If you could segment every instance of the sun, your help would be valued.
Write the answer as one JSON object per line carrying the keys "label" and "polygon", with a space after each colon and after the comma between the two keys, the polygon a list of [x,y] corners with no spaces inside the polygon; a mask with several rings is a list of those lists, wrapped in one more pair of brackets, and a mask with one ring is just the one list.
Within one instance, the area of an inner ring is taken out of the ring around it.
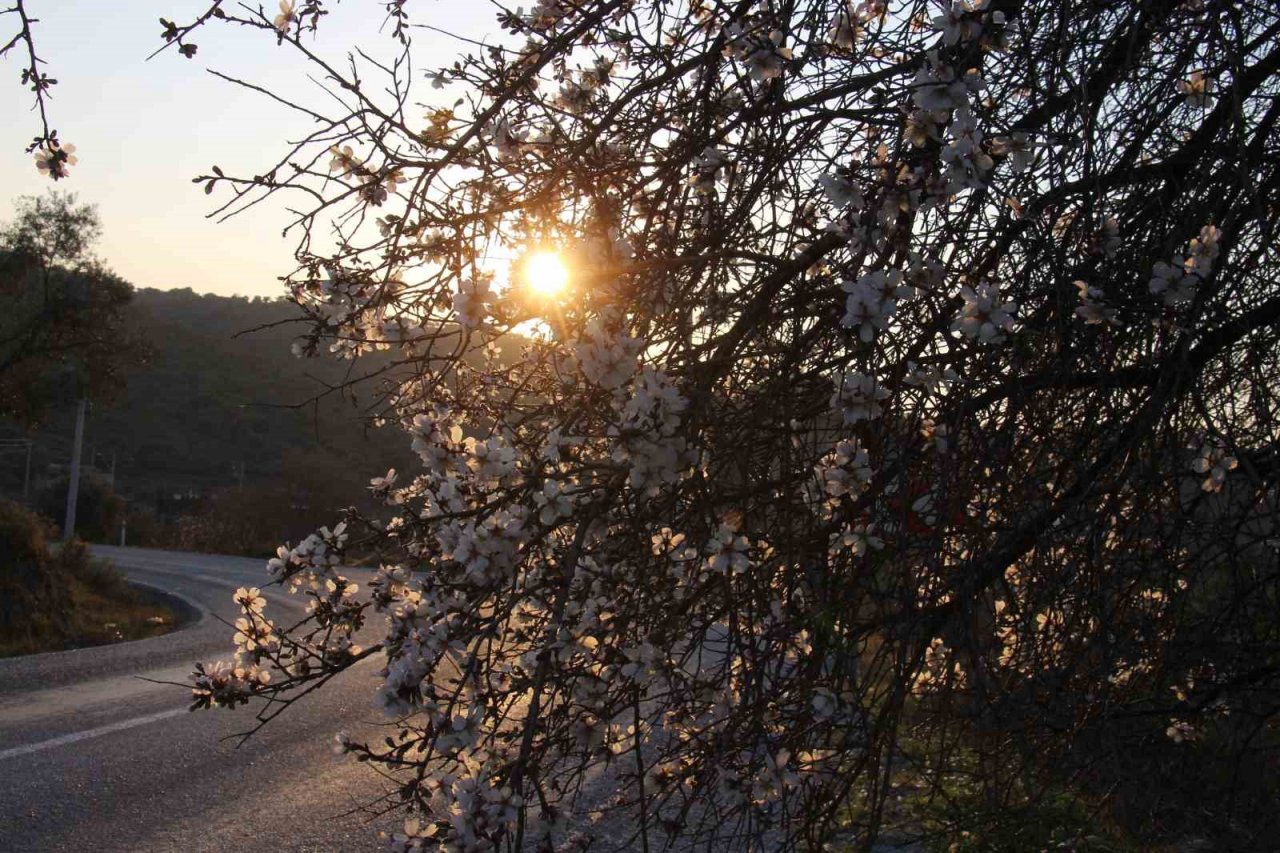
{"label": "sun", "polygon": [[553,251],[544,250],[531,253],[523,263],[523,277],[527,286],[534,292],[545,297],[556,296],[565,289],[569,280],[569,270],[560,255]]}

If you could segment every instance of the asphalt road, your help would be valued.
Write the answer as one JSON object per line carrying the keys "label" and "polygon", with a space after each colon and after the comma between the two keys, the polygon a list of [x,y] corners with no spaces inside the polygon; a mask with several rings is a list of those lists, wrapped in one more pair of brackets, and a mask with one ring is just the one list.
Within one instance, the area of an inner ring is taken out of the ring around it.
{"label": "asphalt road", "polygon": [[[186,712],[190,692],[179,687],[152,684],[137,677],[183,682],[194,661],[230,657],[232,631],[215,617],[234,620],[238,611],[230,597],[238,586],[264,586],[267,577],[263,560],[95,546],[94,553],[112,560],[130,579],[178,595],[204,612],[199,622],[165,636],[107,646],[0,660],[0,851],[224,851],[236,848],[277,851],[380,850],[375,832],[389,824],[352,811],[382,795],[386,786],[370,769],[334,754],[331,737],[341,728],[368,737],[381,717],[371,703],[376,667],[370,661],[346,673],[281,716],[240,747],[227,737],[246,730],[254,720],[251,709]],[[299,600],[275,588],[267,589],[268,615],[279,623],[283,607],[302,613]]]}

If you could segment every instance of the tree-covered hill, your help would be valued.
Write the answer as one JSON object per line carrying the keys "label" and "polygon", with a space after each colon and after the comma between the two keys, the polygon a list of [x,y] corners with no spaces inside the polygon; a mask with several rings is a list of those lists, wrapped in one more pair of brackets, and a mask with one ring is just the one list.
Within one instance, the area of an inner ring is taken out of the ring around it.
{"label": "tree-covered hill", "polygon": [[[89,478],[109,479],[114,467],[115,490],[136,507],[145,507],[164,520],[203,512],[225,491],[244,488],[240,503],[250,503],[253,490],[268,504],[286,502],[291,513],[320,523],[329,521],[332,511],[361,494],[363,483],[404,457],[403,439],[387,431],[367,430],[358,403],[338,393],[312,399],[347,378],[349,366],[329,359],[298,359],[290,353],[298,310],[288,301],[195,294],[190,289],[169,290],[139,289],[128,308],[128,322],[150,348],[142,364],[129,368],[126,387],[111,400],[93,400],[86,427],[84,456]],[[46,422],[27,433],[15,424],[3,424],[3,436],[32,438],[32,491],[53,509],[70,454],[74,405],[71,394],[54,406]],[[0,493],[20,498],[25,456],[19,447],[0,456]]]}
{"label": "tree-covered hill", "polygon": [[129,478],[147,482],[174,481],[190,487],[213,486],[236,482],[242,470],[246,483],[279,477],[286,451],[326,451],[337,459],[372,464],[391,450],[396,439],[365,432],[358,409],[335,394],[309,406],[307,400],[344,378],[344,366],[322,359],[299,360],[290,354],[296,309],[287,302],[197,295],[188,290],[165,291],[139,290],[134,299],[133,318],[154,351],[146,366],[131,373],[126,391],[115,405],[98,409],[94,419],[100,442],[118,443],[129,462]]}

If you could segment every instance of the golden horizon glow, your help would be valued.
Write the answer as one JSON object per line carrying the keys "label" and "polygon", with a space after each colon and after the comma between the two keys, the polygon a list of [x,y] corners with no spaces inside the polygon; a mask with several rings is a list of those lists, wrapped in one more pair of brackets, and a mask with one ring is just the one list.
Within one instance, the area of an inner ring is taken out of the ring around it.
{"label": "golden horizon glow", "polygon": [[522,267],[524,283],[535,293],[544,297],[555,297],[567,287],[569,280],[569,270],[563,259],[558,253],[548,250],[541,250],[533,253],[524,260]]}

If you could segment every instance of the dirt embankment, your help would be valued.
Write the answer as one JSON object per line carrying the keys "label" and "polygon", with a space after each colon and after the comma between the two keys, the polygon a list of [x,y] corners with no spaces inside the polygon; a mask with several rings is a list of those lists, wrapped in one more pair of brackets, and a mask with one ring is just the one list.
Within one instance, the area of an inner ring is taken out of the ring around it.
{"label": "dirt embankment", "polygon": [[0,502],[0,657],[61,650],[143,638],[166,633],[198,616],[191,607],[157,590],[128,583],[124,576],[104,561],[92,559],[80,542],[51,549],[46,524],[37,516],[14,503]]}

